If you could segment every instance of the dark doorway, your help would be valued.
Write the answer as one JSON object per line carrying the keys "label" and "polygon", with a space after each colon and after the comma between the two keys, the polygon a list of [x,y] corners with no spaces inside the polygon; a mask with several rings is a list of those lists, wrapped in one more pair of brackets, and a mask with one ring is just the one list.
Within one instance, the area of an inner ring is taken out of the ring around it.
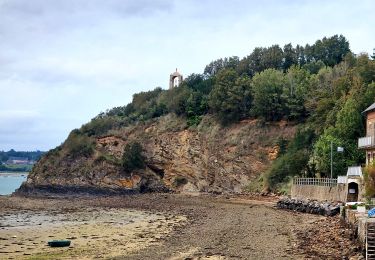
{"label": "dark doorway", "polygon": [[358,201],[358,192],[359,194],[358,188],[358,184],[354,182],[352,182],[348,184],[348,191],[347,198],[347,202],[354,202]]}

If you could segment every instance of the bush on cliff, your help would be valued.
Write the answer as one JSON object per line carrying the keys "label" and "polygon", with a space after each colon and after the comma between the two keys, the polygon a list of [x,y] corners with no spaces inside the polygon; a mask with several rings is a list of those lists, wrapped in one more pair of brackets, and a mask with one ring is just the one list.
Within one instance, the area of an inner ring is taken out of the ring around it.
{"label": "bush on cliff", "polygon": [[84,156],[88,157],[89,156],[94,152],[95,141],[90,137],[86,135],[82,134],[77,130],[73,130],[69,135],[67,139],[64,144],[64,146],[71,157],[75,157]]}
{"label": "bush on cliff", "polygon": [[294,138],[287,147],[286,151],[278,157],[272,165],[270,169],[264,174],[264,182],[265,188],[274,190],[278,188],[279,184],[286,182],[292,177],[304,174],[305,175],[310,175],[311,170],[308,164],[310,154],[308,149],[313,142],[315,135],[312,129],[306,129],[304,130],[299,130],[296,134]]}
{"label": "bush on cliff", "polygon": [[126,144],[122,158],[122,164],[123,168],[126,173],[130,173],[135,170],[140,169],[144,169],[146,165],[145,162],[145,158],[143,154],[143,149],[140,143],[136,141],[134,141],[127,144]]}

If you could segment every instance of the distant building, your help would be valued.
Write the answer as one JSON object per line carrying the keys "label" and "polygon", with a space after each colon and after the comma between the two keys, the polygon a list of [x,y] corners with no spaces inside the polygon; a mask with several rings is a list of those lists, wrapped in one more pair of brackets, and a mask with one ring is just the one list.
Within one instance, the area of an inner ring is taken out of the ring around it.
{"label": "distant building", "polygon": [[169,89],[173,89],[171,88],[176,87],[178,86],[182,83],[183,79],[182,73],[181,75],[177,70],[177,67],[176,70],[174,73],[170,74],[169,85]]}
{"label": "distant building", "polygon": [[9,158],[6,163],[9,164],[29,164],[30,162],[27,157],[9,157]]}

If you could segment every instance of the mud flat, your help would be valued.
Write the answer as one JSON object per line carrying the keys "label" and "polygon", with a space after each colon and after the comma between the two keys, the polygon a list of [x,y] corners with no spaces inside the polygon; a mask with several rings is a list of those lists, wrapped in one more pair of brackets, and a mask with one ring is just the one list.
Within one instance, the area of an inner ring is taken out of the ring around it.
{"label": "mud flat", "polygon": [[[353,250],[342,253],[338,250],[344,241],[350,246],[350,240],[340,235],[341,231],[339,225],[336,230],[331,229],[330,219],[325,217],[276,209],[276,200],[272,198],[257,198],[245,196],[230,197],[226,196],[162,194],[144,194],[138,195],[111,197],[59,198],[48,199],[42,198],[0,197],[0,259],[338,259],[349,258],[354,254]],[[317,231],[323,234],[330,229],[339,239],[330,243],[332,247],[324,248],[318,240],[311,239]],[[72,245],[68,248],[50,248],[45,244],[51,239],[72,239]],[[314,255],[308,248],[315,248]],[[322,247],[321,253],[318,246]]]}
{"label": "mud flat", "polygon": [[[82,204],[57,200],[47,200],[45,207],[37,210],[30,207],[32,201],[22,201],[12,198],[7,199],[16,202],[13,207],[2,209],[0,215],[0,259],[93,259],[108,258],[127,255],[158,243],[172,231],[174,227],[184,224],[187,217],[132,209],[103,208],[93,207],[86,207]],[[70,248],[51,248],[47,246],[47,241],[55,239],[68,239],[72,241]],[[5,198],[1,198],[0,201],[3,202]],[[20,205],[23,209],[17,209]]]}

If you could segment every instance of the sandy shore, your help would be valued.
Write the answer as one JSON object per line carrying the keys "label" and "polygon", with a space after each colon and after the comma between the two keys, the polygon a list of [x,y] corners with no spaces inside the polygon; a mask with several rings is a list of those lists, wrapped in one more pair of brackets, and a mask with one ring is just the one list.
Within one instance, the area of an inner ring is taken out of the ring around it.
{"label": "sandy shore", "polygon": [[[149,259],[322,259],[342,259],[341,251],[326,250],[320,255],[317,251],[309,255],[308,247],[309,235],[305,235],[301,242],[301,231],[316,228],[316,223],[325,223],[325,217],[279,210],[274,207],[275,200],[271,198],[230,197],[202,195],[196,196],[165,194],[145,194],[119,197],[48,199],[9,197],[0,197],[0,259]],[[54,239],[69,239],[73,242],[70,248],[51,248],[46,245],[47,241]],[[340,247],[341,240],[336,244]],[[346,255],[353,253],[348,251]],[[329,225],[324,226],[329,229]]]}

